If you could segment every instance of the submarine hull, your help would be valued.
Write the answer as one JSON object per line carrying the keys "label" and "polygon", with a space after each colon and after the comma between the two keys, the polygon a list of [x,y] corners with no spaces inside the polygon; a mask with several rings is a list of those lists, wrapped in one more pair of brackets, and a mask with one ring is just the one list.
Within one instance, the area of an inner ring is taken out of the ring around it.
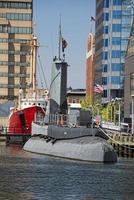
{"label": "submarine hull", "polygon": [[70,159],[83,161],[102,162],[106,163],[111,162],[117,162],[117,157],[116,153],[113,148],[110,144],[108,144],[106,140],[102,138],[94,136],[86,136],[72,139],[68,139],[56,140],[55,140],[54,144],[52,140],[48,141],[47,139],[42,137],[37,136],[29,139],[25,144],[23,148],[24,150],[35,153],[44,154],[59,157]]}

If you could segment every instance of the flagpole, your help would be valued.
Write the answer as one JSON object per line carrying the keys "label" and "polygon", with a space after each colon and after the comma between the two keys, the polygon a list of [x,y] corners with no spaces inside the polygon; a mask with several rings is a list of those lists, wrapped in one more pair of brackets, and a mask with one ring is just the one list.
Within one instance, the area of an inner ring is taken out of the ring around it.
{"label": "flagpole", "polygon": [[[96,19],[92,16],[91,15],[90,20],[91,23],[96,21]],[[93,26],[90,27],[90,32],[92,33],[93,32],[92,28]]]}

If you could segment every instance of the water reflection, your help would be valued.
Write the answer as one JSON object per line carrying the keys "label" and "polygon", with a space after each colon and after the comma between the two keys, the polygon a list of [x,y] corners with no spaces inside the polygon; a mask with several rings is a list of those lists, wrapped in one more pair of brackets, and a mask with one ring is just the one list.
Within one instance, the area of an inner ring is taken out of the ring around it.
{"label": "water reflection", "polygon": [[23,151],[20,147],[16,146],[8,147],[0,146],[0,199],[5,200],[35,200],[101,200],[133,200],[134,194],[133,188],[134,182],[134,159],[119,159],[119,162],[116,164],[112,164],[84,163],[79,162],[60,159],[46,156],[42,155],[33,154]]}

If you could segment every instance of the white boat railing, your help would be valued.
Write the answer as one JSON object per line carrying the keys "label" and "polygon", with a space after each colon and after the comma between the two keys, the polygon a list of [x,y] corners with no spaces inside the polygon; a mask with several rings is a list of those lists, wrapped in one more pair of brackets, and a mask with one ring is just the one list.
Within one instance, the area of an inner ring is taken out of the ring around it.
{"label": "white boat railing", "polygon": [[110,122],[103,122],[105,121],[101,122],[101,124],[102,128],[116,131],[120,132],[124,132],[123,131],[128,133],[131,132],[131,127],[130,129],[129,124],[125,123],[121,123],[120,126],[115,124],[116,123]]}

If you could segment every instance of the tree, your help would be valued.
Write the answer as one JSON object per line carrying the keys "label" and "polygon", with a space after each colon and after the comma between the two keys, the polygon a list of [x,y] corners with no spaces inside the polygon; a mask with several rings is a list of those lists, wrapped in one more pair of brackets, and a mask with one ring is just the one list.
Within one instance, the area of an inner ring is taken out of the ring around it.
{"label": "tree", "polygon": [[93,115],[94,116],[98,114],[99,113],[101,113],[97,111],[99,111],[99,107],[98,100],[97,100],[93,102],[91,97],[89,97],[91,96],[87,97],[81,101],[81,105],[82,109],[89,110],[90,109],[92,111]]}
{"label": "tree", "polygon": [[87,97],[81,101],[81,105],[82,109],[89,109],[92,105],[92,101],[91,97]]}

